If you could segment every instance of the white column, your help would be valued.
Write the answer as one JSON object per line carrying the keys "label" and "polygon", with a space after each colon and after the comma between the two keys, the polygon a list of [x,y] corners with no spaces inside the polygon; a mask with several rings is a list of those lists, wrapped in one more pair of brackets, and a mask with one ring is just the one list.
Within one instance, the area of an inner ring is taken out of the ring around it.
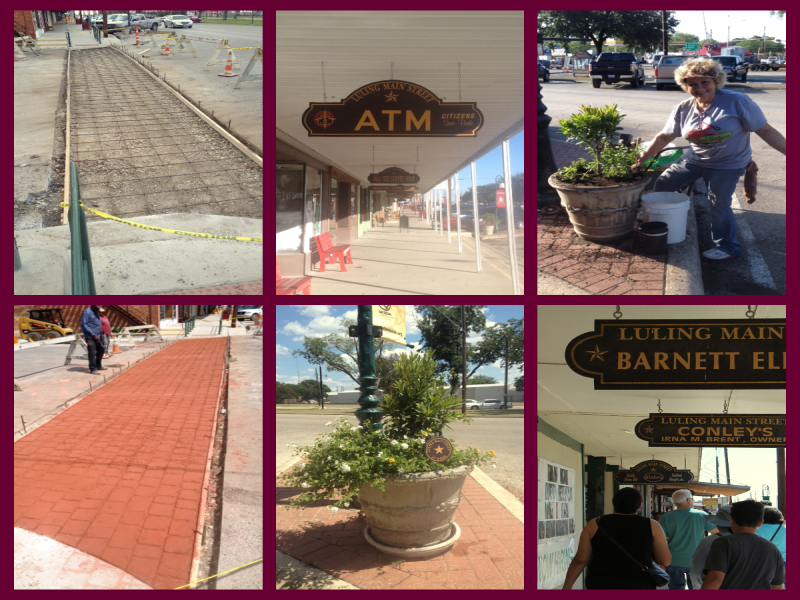
{"label": "white column", "polygon": [[452,191],[452,184],[451,186],[452,177],[448,175],[447,184],[447,200],[446,213],[448,221],[447,225],[448,233],[448,243],[451,243],[451,213]]}
{"label": "white column", "polygon": [[477,272],[481,272],[480,234],[479,229],[479,217],[477,197],[476,169],[474,160],[471,164],[472,192],[474,223],[474,228],[476,248],[476,264]]}
{"label": "white column", "polygon": [[461,229],[460,200],[459,189],[458,177],[458,173],[454,173],[455,185],[456,216],[457,224],[457,230],[458,244],[459,248],[458,253],[461,254],[462,252]]}
{"label": "white column", "polygon": [[507,227],[509,247],[509,255],[512,273],[513,295],[521,295],[519,284],[517,265],[517,255],[516,251],[515,238],[512,184],[510,169],[509,140],[502,141],[503,166],[504,180],[506,184]]}

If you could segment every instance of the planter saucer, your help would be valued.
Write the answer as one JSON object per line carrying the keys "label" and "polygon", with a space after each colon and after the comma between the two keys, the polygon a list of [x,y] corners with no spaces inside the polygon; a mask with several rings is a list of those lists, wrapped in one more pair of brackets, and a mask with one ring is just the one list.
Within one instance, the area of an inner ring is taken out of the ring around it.
{"label": "planter saucer", "polygon": [[382,552],[391,555],[409,559],[418,558],[423,558],[438,555],[450,550],[455,543],[460,539],[461,531],[457,523],[453,522],[450,537],[446,540],[440,543],[434,545],[421,548],[402,548],[384,545],[377,541],[371,536],[369,525],[365,528],[364,534],[367,542]]}

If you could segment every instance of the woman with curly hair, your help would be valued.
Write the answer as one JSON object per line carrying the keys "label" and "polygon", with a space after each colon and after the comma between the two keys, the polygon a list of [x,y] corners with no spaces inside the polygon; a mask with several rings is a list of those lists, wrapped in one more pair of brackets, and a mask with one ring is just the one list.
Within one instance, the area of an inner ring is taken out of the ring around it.
{"label": "woman with curly hair", "polygon": [[732,197],[738,181],[752,161],[749,133],[754,132],[772,147],[785,155],[785,138],[769,124],[761,109],[747,95],[722,89],[727,78],[721,63],[708,58],[697,58],[688,60],[675,70],[675,79],[678,85],[692,96],[673,109],[665,127],[650,143],[647,150],[633,167],[639,168],[679,136],[689,140],[691,150],[685,154],[686,160],[672,165],[659,177],[654,186],[656,192],[677,191],[686,184],[702,177],[708,189],[711,206],[711,238],[717,246],[702,253],[708,259],[721,260],[740,256],[742,249],[736,238],[736,221],[731,207]]}

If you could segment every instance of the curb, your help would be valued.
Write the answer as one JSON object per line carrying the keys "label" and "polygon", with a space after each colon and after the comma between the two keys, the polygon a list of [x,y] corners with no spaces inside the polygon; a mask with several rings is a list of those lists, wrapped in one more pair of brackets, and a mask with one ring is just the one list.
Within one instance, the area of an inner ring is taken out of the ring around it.
{"label": "curb", "polygon": [[668,249],[667,258],[665,288],[664,295],[705,295],[702,277],[702,267],[700,261],[700,255],[694,197],[695,192],[694,185],[690,191],[690,209],[687,215],[687,227],[686,238],[683,243],[677,244]]}
{"label": "curb", "polygon": [[[726,82],[725,87],[733,87],[731,86],[759,89],[786,89],[786,83],[776,83],[776,84],[757,82],[758,83],[738,82]],[[565,81],[579,83],[588,83],[589,81],[588,76],[584,77],[577,77],[571,76],[554,78],[551,76],[550,81]],[[645,80],[644,85],[655,85],[655,80]]]}

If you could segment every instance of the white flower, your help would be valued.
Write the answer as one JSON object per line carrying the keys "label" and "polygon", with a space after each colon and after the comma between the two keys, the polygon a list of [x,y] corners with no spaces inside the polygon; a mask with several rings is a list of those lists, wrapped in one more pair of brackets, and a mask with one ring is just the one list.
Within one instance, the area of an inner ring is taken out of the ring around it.
{"label": "white flower", "polygon": [[404,434],[403,439],[408,439],[406,435],[405,436]]}
{"label": "white flower", "polygon": [[350,503],[349,502],[345,502],[344,505],[345,507],[349,507],[350,505]]}
{"label": "white flower", "polygon": [[352,427],[351,430],[354,431],[358,431],[359,428],[355,427]]}
{"label": "white flower", "polygon": [[340,444],[339,447],[341,449],[343,449],[343,445]]}
{"label": "white flower", "polygon": [[333,514],[335,514],[338,510],[338,508],[334,506],[331,506],[330,509]]}
{"label": "white flower", "polygon": [[350,469],[349,465],[343,463],[341,467],[342,471],[345,472],[349,472],[351,471],[351,467]]}
{"label": "white flower", "polygon": [[404,443],[402,443],[401,446],[402,449],[408,449],[408,444]]}
{"label": "white flower", "polygon": [[308,473],[304,473],[302,477],[305,478],[309,477],[308,476]]}
{"label": "white flower", "polygon": [[392,440],[391,443],[392,445],[396,445],[399,443],[395,440]]}
{"label": "white flower", "polygon": [[303,482],[301,485],[302,489],[303,487],[304,489],[309,487],[307,483]]}
{"label": "white flower", "polygon": [[496,464],[492,464],[492,468],[496,468]]}
{"label": "white flower", "polygon": [[326,426],[331,426],[332,424],[333,423],[330,422],[326,423]]}
{"label": "white flower", "polygon": [[304,463],[302,464],[301,464],[299,468],[301,471],[304,470],[305,466],[305,463]]}
{"label": "white flower", "polygon": [[404,473],[404,469],[400,468],[402,469],[399,469],[399,473]]}
{"label": "white flower", "polygon": [[356,428],[358,429],[362,429],[364,428],[360,425]]}
{"label": "white flower", "polygon": [[289,447],[290,445],[291,444],[286,444],[286,447]]}
{"label": "white flower", "polygon": [[383,452],[379,452],[377,456],[380,457],[381,457],[382,453]]}

